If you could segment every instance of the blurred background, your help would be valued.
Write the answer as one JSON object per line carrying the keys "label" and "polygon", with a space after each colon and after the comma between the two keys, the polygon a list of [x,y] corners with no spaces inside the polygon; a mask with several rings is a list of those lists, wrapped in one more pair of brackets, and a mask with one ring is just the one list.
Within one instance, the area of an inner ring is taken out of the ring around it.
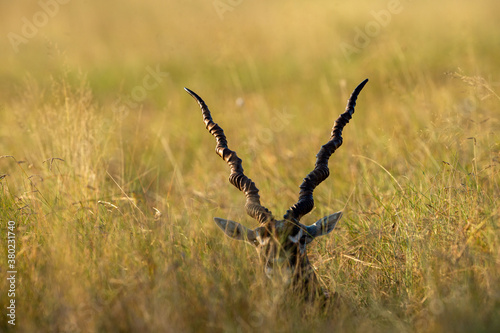
{"label": "blurred background", "polygon": [[[224,0],[204,1],[73,0],[1,1],[0,6],[0,145],[1,222],[14,219],[18,224],[19,306],[20,331],[232,331],[274,330],[425,331],[495,331],[499,326],[499,224],[500,84],[498,56],[500,52],[500,1],[395,1],[272,1]],[[228,167],[214,152],[215,141],[204,128],[197,104],[182,89],[186,86],[200,95],[211,108],[214,120],[224,128],[230,145],[242,159],[246,174],[255,181],[261,191],[262,203],[279,216],[297,200],[300,181],[313,168],[317,151],[328,139],[333,121],[343,109],[351,91],[365,78],[371,79],[360,95],[355,115],[344,131],[344,144],[330,160],[331,177],[315,190],[316,208],[302,222],[309,224],[333,211],[344,210],[344,216],[334,236],[315,243],[310,252],[314,264],[327,287],[344,295],[345,306],[333,321],[332,312],[296,302],[284,307],[261,275],[253,249],[223,237],[211,220],[215,216],[236,219],[251,228],[256,225],[243,211],[244,196],[227,182]],[[11,329],[2,321],[1,329]]]}
{"label": "blurred background", "polygon": [[2,93],[5,97],[28,75],[40,80],[68,69],[85,73],[93,91],[100,99],[119,93],[125,94],[141,80],[146,66],[157,67],[170,74],[160,91],[152,91],[146,101],[160,108],[178,96],[169,91],[188,84],[214,90],[223,88],[234,93],[260,93],[265,89],[276,98],[290,98],[296,89],[307,94],[309,90],[337,86],[340,80],[349,80],[349,88],[366,76],[379,83],[397,79],[416,80],[420,74],[434,80],[445,80],[443,73],[463,68],[469,74],[495,75],[495,56],[498,52],[496,13],[499,5],[494,0],[478,3],[442,1],[437,4],[427,1],[360,1],[350,4],[333,1],[312,1],[302,4],[286,1],[267,3],[244,1],[128,1],[124,2],[64,1],[47,1],[26,3],[1,2],[2,34]]}

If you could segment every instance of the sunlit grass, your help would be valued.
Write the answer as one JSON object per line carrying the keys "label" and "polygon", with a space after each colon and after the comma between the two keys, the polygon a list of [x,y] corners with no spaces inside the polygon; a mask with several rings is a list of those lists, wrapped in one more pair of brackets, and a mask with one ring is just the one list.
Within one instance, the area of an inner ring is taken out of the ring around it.
{"label": "sunlit grass", "polygon": [[[302,4],[280,1],[267,4],[244,1],[220,19],[211,2],[106,2],[100,3],[70,2],[15,54],[7,38],[0,41],[2,66],[0,70],[0,248],[6,248],[6,221],[16,221],[17,263],[16,332],[207,331],[301,331],[494,332],[500,330],[500,176],[500,107],[496,33],[495,0],[479,5],[446,1],[439,4],[401,1],[404,9],[360,52],[347,60],[338,44],[353,42],[357,30],[374,18],[370,13],[388,8],[385,1],[337,4],[326,0]],[[315,190],[315,209],[302,220],[307,224],[340,209],[345,213],[332,235],[318,240],[309,247],[310,258],[324,284],[339,295],[338,304],[325,307],[303,301],[300,295],[285,295],[285,289],[264,277],[252,247],[225,238],[212,221],[215,216],[234,219],[252,228],[256,223],[244,214],[244,196],[227,182],[228,167],[214,152],[215,142],[204,127],[198,107],[182,89],[186,86],[203,96],[243,163],[246,174],[258,184],[263,204],[279,216],[297,200],[300,181],[313,167],[317,151],[327,140],[334,120],[342,111],[351,90],[366,77],[371,79],[359,97],[353,120],[344,129],[344,144],[330,159],[331,176]],[[2,31],[20,32],[22,16],[30,17],[40,6],[2,4]],[[158,81],[145,81],[150,70],[158,68],[165,75]],[[6,280],[1,277],[1,307],[8,301]],[[1,330],[11,330],[2,311]]]}

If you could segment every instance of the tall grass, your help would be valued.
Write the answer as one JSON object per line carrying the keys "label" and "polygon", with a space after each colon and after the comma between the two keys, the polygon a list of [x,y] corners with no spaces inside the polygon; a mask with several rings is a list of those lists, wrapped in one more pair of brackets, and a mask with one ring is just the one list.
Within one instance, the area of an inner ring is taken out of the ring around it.
{"label": "tall grass", "polygon": [[[243,1],[220,19],[211,2],[69,2],[15,53],[7,38],[1,40],[0,97],[0,246],[6,263],[7,221],[16,221],[17,262],[16,327],[7,324],[4,305],[8,302],[5,264],[0,266],[1,331],[37,332],[192,331],[301,331],[494,332],[500,330],[500,176],[500,90],[498,83],[497,2],[401,2],[403,9],[361,51],[347,59],[338,45],[353,42],[357,28],[374,19],[371,12],[388,8],[384,1],[339,4],[329,1],[260,3]],[[215,120],[224,128],[230,145],[242,157],[246,174],[258,184],[264,204],[278,216],[297,200],[299,182],[312,169],[318,149],[327,140],[333,120],[340,113],[351,90],[367,76],[370,80],[358,99],[356,112],[344,131],[344,144],[330,160],[331,176],[315,190],[315,208],[302,222],[309,223],[340,209],[345,213],[333,235],[319,239],[309,247],[310,258],[325,286],[339,294],[339,302],[328,307],[306,302],[265,278],[252,247],[225,238],[212,221],[213,216],[228,217],[252,227],[256,224],[243,213],[244,196],[227,182],[228,168],[214,152],[213,138],[205,131],[198,107],[182,89],[185,85],[200,94],[210,106]],[[20,33],[22,16],[30,17],[40,9],[39,4],[12,4],[0,3],[2,31]],[[168,74],[153,88],[145,89],[144,80],[152,68]],[[141,86],[146,94],[134,99]]]}

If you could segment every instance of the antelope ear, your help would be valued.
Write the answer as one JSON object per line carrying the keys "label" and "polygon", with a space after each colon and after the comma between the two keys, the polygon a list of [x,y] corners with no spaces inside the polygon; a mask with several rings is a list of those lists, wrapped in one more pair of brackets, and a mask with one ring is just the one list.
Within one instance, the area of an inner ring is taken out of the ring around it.
{"label": "antelope ear", "polygon": [[214,220],[218,227],[223,230],[226,235],[232,238],[239,240],[243,240],[248,241],[252,243],[256,240],[256,235],[255,231],[247,228],[237,222],[216,217]]}
{"label": "antelope ear", "polygon": [[334,228],[342,216],[342,212],[337,212],[319,220],[312,225],[306,227],[306,231],[311,238],[313,238],[325,235],[331,232]]}

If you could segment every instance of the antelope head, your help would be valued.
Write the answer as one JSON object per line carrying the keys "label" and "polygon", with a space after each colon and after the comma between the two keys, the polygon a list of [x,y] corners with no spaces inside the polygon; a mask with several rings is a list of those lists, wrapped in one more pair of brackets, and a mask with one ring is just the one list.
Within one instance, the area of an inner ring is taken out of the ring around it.
{"label": "antelope head", "polygon": [[330,139],[327,143],[323,145],[316,156],[315,168],[306,176],[301,184],[298,201],[287,210],[282,219],[276,219],[271,212],[260,203],[259,191],[254,182],[244,174],[241,160],[234,151],[230,150],[223,129],[213,121],[210,111],[204,101],[194,91],[184,88],[197,102],[201,109],[205,125],[208,130],[216,139],[216,152],[229,165],[231,172],[229,178],[230,183],[244,193],[246,197],[245,207],[247,214],[259,222],[260,226],[255,229],[250,229],[237,222],[221,218],[214,218],[216,224],[223,230],[226,235],[235,239],[247,241],[255,246],[268,276],[274,275],[277,271],[286,279],[309,294],[318,294],[322,289],[307,256],[306,246],[315,238],[330,233],[342,216],[342,212],[337,212],[322,218],[313,224],[308,226],[300,223],[301,218],[312,210],[314,206],[313,192],[316,187],[329,176],[328,159],[342,145],[342,130],[352,117],[357,97],[368,80],[368,78],[358,85],[349,98],[345,112],[340,115],[334,124]]}

